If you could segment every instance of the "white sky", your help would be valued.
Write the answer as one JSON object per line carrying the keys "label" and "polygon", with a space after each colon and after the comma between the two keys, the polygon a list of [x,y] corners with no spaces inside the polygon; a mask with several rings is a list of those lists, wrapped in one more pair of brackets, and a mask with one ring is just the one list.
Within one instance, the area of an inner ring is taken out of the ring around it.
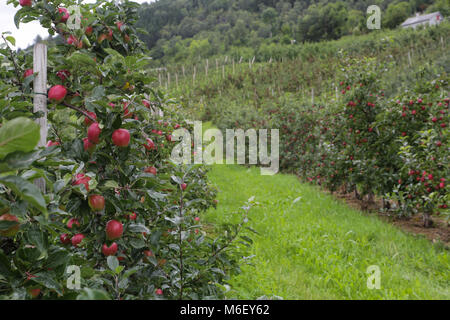
{"label": "white sky", "polygon": [[[7,5],[7,0],[0,0],[0,34],[6,31],[10,31],[12,35],[16,40],[16,48],[25,48],[32,44],[37,35],[40,35],[43,39],[49,35],[45,29],[41,28],[39,22],[35,21],[27,23],[26,24],[22,23],[19,25],[19,29],[16,28],[14,22],[14,16],[17,11],[20,7],[14,8],[13,4]],[[141,3],[149,3],[154,1],[152,0],[133,0],[134,2]],[[97,1],[94,0],[84,0],[83,2],[88,3],[92,3]]]}

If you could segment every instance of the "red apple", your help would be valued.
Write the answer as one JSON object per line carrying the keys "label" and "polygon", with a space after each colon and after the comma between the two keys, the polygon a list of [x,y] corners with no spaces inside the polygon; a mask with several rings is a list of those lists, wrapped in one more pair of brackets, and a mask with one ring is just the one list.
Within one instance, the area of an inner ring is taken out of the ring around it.
{"label": "red apple", "polygon": [[20,6],[24,7],[27,6],[31,6],[32,4],[32,0],[19,0],[19,2]]}
{"label": "red apple", "polygon": [[123,227],[122,223],[116,220],[110,220],[106,225],[106,236],[108,240],[113,240],[118,239],[122,236],[123,232]]}
{"label": "red apple", "polygon": [[112,140],[115,145],[121,147],[126,147],[129,145],[130,139],[130,134],[128,130],[124,129],[118,129],[114,131],[112,135]]}
{"label": "red apple", "polygon": [[119,30],[120,32],[121,30],[122,25],[123,27],[123,22],[119,21],[116,22],[117,27]]}
{"label": "red apple", "polygon": [[49,89],[48,96],[49,100],[53,103],[59,103],[63,101],[67,93],[67,89],[64,86],[60,85],[56,85]]}
{"label": "red apple", "polygon": [[145,139],[147,140],[147,144],[144,144],[144,147],[148,150],[156,149],[156,147],[153,141],[149,138]]}
{"label": "red apple", "polygon": [[118,246],[117,243],[113,242],[109,247],[105,244],[103,244],[102,249],[102,251],[103,255],[107,256],[111,256],[116,254],[118,250]]}
{"label": "red apple", "polygon": [[95,148],[95,144],[91,143],[88,138],[83,138],[83,143],[84,149],[85,151],[92,152]]}
{"label": "red apple", "polygon": [[128,108],[129,102],[123,102],[123,109],[124,115],[123,113],[124,118],[130,118],[132,115],[129,110]]}
{"label": "red apple", "polygon": [[144,99],[142,102],[145,107],[150,108],[150,102],[148,100]]}
{"label": "red apple", "polygon": [[186,183],[182,183],[180,186],[183,191],[186,190],[187,186],[187,184]]}
{"label": "red apple", "polygon": [[156,168],[152,166],[153,167],[149,167],[145,168],[144,172],[145,171],[147,173],[154,174],[152,175],[157,175],[157,170]]}
{"label": "red apple", "polygon": [[71,240],[72,244],[75,247],[79,247],[77,246],[81,243],[85,236],[84,235],[80,233],[81,234],[77,234],[73,236]]}
{"label": "red apple", "polygon": [[85,31],[85,34],[88,36],[92,35],[93,31],[93,27],[92,26],[88,26]]}
{"label": "red apple", "polygon": [[27,288],[27,291],[30,295],[32,298],[35,298],[39,296],[41,291],[41,289],[39,288],[29,288],[28,290]]}
{"label": "red apple", "polygon": [[55,146],[59,146],[60,144],[61,143],[54,141],[56,142],[54,142],[50,140],[50,141],[47,142],[46,146],[48,147]]}
{"label": "red apple", "polygon": [[73,183],[73,185],[77,185],[84,184],[85,187],[88,192],[89,190],[89,182],[91,178],[90,177],[85,175],[81,173],[77,174]]}
{"label": "red apple", "polygon": [[63,82],[64,81],[72,74],[69,71],[64,69],[65,70],[61,70],[56,73],[56,76],[60,78]]}
{"label": "red apple", "polygon": [[96,144],[99,143],[99,136],[101,132],[101,130],[98,123],[93,123],[89,126],[88,131],[88,140],[92,143]]}
{"label": "red apple", "polygon": [[70,236],[66,233],[62,234],[61,234],[59,238],[61,243],[65,244],[69,244],[71,241]]}
{"label": "red apple", "polygon": [[0,217],[0,221],[7,221],[16,222],[18,223],[6,229],[0,231],[0,235],[6,237],[12,237],[17,234],[17,233],[19,230],[19,221],[17,217],[8,213],[1,215]]}
{"label": "red apple", "polygon": [[70,16],[67,9],[62,7],[57,9],[59,10],[58,11],[61,17],[60,20],[60,22],[64,23],[68,20]]}
{"label": "red apple", "polygon": [[[85,116],[84,122],[87,126],[91,125],[93,122],[90,118],[86,117]],[[88,114],[93,118],[96,120],[97,118],[95,112],[89,112],[88,110],[87,114]]]}
{"label": "red apple", "polygon": [[156,295],[163,295],[163,293],[162,289],[158,289],[155,291]]}
{"label": "red apple", "polygon": [[101,211],[104,209],[105,205],[105,199],[103,196],[99,195],[90,195],[88,199],[89,207],[94,211]]}
{"label": "red apple", "polygon": [[131,213],[127,215],[126,214],[126,218],[133,221],[137,219],[137,214],[134,212]]}
{"label": "red apple", "polygon": [[33,75],[34,71],[33,73],[33,69],[27,69],[24,73],[23,77],[25,78],[29,76]]}
{"label": "red apple", "polygon": [[70,230],[71,229],[75,227],[79,227],[80,225],[79,221],[75,218],[72,218],[68,221],[67,226]]}

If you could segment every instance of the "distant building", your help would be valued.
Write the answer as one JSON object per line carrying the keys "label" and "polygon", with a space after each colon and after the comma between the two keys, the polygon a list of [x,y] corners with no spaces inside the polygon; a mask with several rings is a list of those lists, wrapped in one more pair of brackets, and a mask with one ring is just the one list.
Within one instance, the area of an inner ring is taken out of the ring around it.
{"label": "distant building", "polygon": [[418,26],[429,26],[436,25],[442,22],[444,18],[440,12],[435,12],[433,13],[424,15],[420,15],[419,13],[414,17],[409,18],[403,23],[400,25],[404,28],[406,28],[410,27],[415,28]]}

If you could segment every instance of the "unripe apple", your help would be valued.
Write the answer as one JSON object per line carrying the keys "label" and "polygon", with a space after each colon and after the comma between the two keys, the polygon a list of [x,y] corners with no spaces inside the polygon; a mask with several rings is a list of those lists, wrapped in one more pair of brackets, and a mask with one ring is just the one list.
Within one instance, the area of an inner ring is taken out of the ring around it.
{"label": "unripe apple", "polygon": [[64,86],[60,85],[56,85],[49,89],[48,96],[49,100],[53,103],[59,103],[63,101],[67,93],[67,89]]}
{"label": "unripe apple", "polygon": [[71,240],[72,244],[75,247],[79,247],[77,246],[81,243],[85,236],[84,235],[80,233],[81,234],[77,234],[73,236]]}
{"label": "unripe apple", "polygon": [[88,140],[92,143],[96,144],[99,143],[99,136],[101,132],[101,130],[98,123],[93,123],[89,126],[88,131]]}
{"label": "unripe apple", "polygon": [[[91,125],[93,122],[90,118],[86,117],[85,116],[84,122],[87,126]],[[97,118],[95,112],[89,112],[88,110],[87,114],[88,114],[93,118],[96,120]]]}
{"label": "unripe apple", "polygon": [[126,147],[129,145],[130,139],[130,134],[128,130],[124,129],[118,129],[114,131],[112,135],[112,140],[115,145],[121,147]]}
{"label": "unripe apple", "polygon": [[104,209],[105,205],[105,199],[103,196],[99,195],[90,195],[88,199],[89,207],[94,211],[101,211]]}
{"label": "unripe apple", "polygon": [[83,142],[84,150],[88,152],[92,152],[95,148],[95,144],[91,143],[88,138],[83,138]]}
{"label": "unripe apple", "polygon": [[116,220],[110,220],[106,225],[106,236],[108,240],[113,240],[118,239],[122,236],[123,232],[123,227],[122,223]]}
{"label": "unripe apple", "polygon": [[103,244],[102,249],[102,251],[103,255],[107,256],[111,256],[116,254],[118,250],[118,246],[117,243],[113,242],[109,247],[105,244]]}
{"label": "unripe apple", "polygon": [[8,213],[1,215],[0,217],[0,221],[6,221],[17,222],[17,224],[12,226],[5,230],[1,230],[0,233],[1,236],[8,237],[12,237],[17,234],[17,233],[19,230],[19,221],[17,217]]}
{"label": "unripe apple", "polygon": [[152,175],[157,175],[157,170],[156,168],[152,166],[153,167],[149,167],[145,168],[144,172],[145,171],[147,173],[154,174]]}
{"label": "unripe apple", "polygon": [[19,2],[20,6],[24,7],[27,6],[31,6],[32,4],[32,0],[19,0]]}
{"label": "unripe apple", "polygon": [[25,78],[29,76],[33,75],[34,71],[33,73],[33,69],[27,69],[24,73],[23,77]]}
{"label": "unripe apple", "polygon": [[65,244],[69,244],[71,241],[70,236],[66,233],[62,234],[61,234],[59,238],[61,243]]}
{"label": "unripe apple", "polygon": [[64,23],[68,20],[70,16],[67,9],[62,7],[57,9],[59,10],[58,11],[61,17],[60,20],[60,22]]}

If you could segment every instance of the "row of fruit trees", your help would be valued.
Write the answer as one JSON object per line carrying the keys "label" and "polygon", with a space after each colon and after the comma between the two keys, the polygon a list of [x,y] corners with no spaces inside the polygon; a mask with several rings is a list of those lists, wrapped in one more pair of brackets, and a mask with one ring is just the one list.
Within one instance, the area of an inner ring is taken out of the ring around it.
{"label": "row of fruit trees", "polygon": [[385,97],[383,85],[378,74],[390,66],[368,58],[364,62],[347,57],[343,57],[342,70],[345,75],[340,84],[340,100],[336,104],[325,107],[320,105],[306,106],[296,113],[289,103],[277,109],[270,110],[270,125],[280,128],[282,140],[280,144],[281,168],[295,170],[307,181],[320,185],[331,191],[354,192],[357,198],[366,199],[366,203],[373,202],[378,195],[383,201],[385,210],[404,216],[409,216],[419,213],[423,215],[424,226],[429,227],[433,224],[432,215],[442,215],[448,222],[449,216],[448,204],[449,200],[448,184],[449,174],[449,119],[448,74],[434,75],[431,81],[419,74],[415,87],[409,88],[394,98]]}
{"label": "row of fruit trees", "polygon": [[[14,19],[17,24],[38,20],[49,33],[59,38],[48,46],[48,111],[33,111],[33,98],[46,92],[35,92],[32,85],[40,73],[32,68],[32,56],[28,50],[14,52],[10,47],[16,40],[6,33],[2,34],[4,43],[0,49],[0,274],[0,294],[1,298],[128,299],[186,299],[224,296],[223,283],[231,274],[239,271],[239,258],[251,239],[238,233],[245,229],[247,206],[239,223],[205,228],[198,213],[215,204],[216,189],[206,180],[206,167],[176,165],[168,160],[174,144],[171,134],[177,127],[191,128],[176,112],[177,105],[162,92],[152,89],[153,77],[146,71],[149,58],[145,47],[138,38],[135,23],[139,6],[132,2],[111,2],[100,0],[93,4],[79,4],[74,0],[8,0],[8,4],[20,7]],[[48,116],[48,144],[39,147],[40,128],[36,120]],[[74,5],[79,18],[77,28],[71,27],[72,13],[69,7]],[[38,179],[45,182],[44,190],[40,190],[34,182]],[[155,117],[155,110],[164,110],[164,117]]]}

